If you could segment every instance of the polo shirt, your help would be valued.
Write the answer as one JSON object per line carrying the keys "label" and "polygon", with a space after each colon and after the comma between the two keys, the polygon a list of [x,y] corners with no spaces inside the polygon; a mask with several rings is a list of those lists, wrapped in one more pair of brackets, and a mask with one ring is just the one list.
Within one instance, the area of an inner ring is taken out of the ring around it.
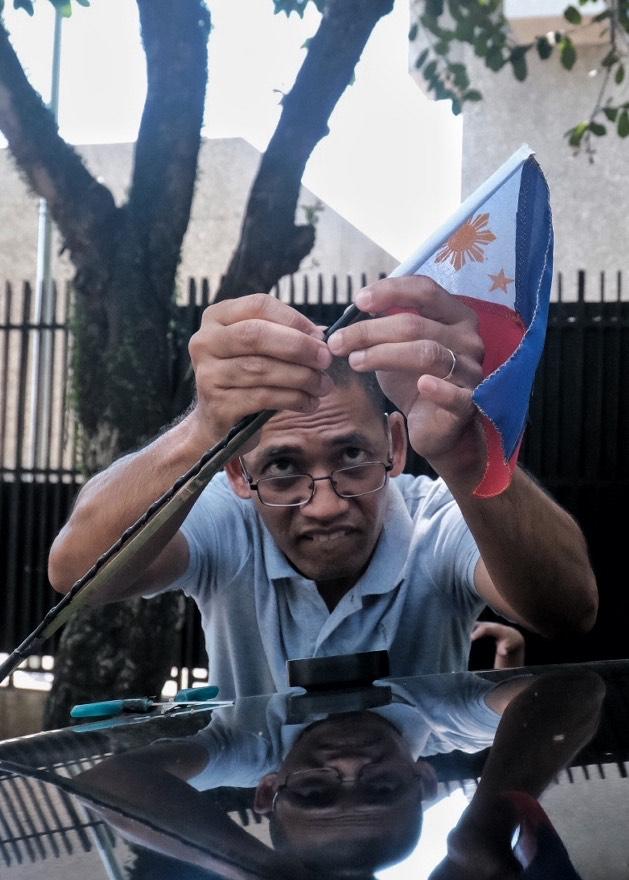
{"label": "polo shirt", "polygon": [[366,572],[330,612],[312,580],[303,577],[280,551],[258,514],[253,501],[239,498],[231,489],[225,474],[218,474],[200,496],[181,528],[189,548],[188,570],[168,588],[181,588],[199,606],[209,660],[209,681],[219,686],[223,699],[287,690],[287,659],[325,656],[383,649],[389,652],[392,677],[467,670],[471,629],[484,604],[474,588],[474,572],[480,554],[454,500],[442,480],[402,475],[389,481],[383,490],[387,495],[383,528]]}
{"label": "polo shirt", "polygon": [[[496,685],[470,672],[443,677],[429,676],[414,679],[384,680],[391,692],[391,704],[368,711],[383,717],[395,727],[405,742],[413,759],[460,750],[471,754],[492,745],[500,717],[485,701]],[[183,746],[192,743],[203,747],[208,757],[206,765],[186,782],[200,791],[223,786],[256,787],[265,774],[277,770],[303,732],[314,723],[333,716],[317,713],[296,725],[287,721],[289,695],[283,693],[241,700],[231,707],[214,711],[209,725],[190,738],[181,741]]]}

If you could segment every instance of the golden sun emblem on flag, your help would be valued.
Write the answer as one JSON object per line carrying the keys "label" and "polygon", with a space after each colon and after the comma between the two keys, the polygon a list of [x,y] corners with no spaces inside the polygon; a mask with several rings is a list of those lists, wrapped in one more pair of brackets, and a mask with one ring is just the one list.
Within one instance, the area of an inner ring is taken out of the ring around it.
{"label": "golden sun emblem on flag", "polygon": [[485,258],[483,247],[496,239],[495,234],[486,228],[489,221],[489,213],[483,213],[474,218],[467,221],[457,229],[444,246],[436,255],[435,259],[437,263],[450,259],[455,270],[459,271],[466,263],[468,259],[477,262],[483,262]]}

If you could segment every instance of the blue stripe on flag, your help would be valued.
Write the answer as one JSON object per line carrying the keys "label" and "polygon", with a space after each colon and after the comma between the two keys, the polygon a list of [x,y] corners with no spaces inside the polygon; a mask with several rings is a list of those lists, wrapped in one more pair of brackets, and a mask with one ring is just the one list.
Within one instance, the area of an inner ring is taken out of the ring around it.
{"label": "blue stripe on flag", "polygon": [[552,276],[553,236],[548,187],[537,162],[531,157],[523,164],[518,203],[516,240],[516,308],[527,329],[519,349],[499,369],[478,386],[472,397],[479,407],[495,425],[501,434],[506,460],[510,459],[516,449],[524,430],[528,413],[528,406],[536,371],[544,345]]}

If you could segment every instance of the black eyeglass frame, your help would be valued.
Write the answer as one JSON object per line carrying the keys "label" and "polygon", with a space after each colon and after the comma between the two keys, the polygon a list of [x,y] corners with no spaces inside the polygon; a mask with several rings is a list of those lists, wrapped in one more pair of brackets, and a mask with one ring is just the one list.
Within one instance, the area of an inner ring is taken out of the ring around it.
{"label": "black eyeglass frame", "polygon": [[[388,445],[387,454],[388,461],[373,460],[336,469],[326,476],[314,477],[308,473],[293,474],[286,478],[276,476],[264,477],[255,481],[248,471],[242,456],[238,457],[243,475],[252,491],[256,491],[260,501],[264,506],[277,508],[304,507],[313,499],[316,489],[316,482],[329,480],[333,490],[339,498],[350,498],[363,497],[380,491],[386,486],[388,474],[392,469],[393,442],[388,417],[388,413],[384,413]],[[268,481],[286,479],[295,479],[300,477],[308,477],[310,481],[310,497],[306,500],[294,503],[271,503],[260,497],[259,484]],[[348,494],[339,493],[334,477],[337,473],[375,464],[384,467],[384,476],[382,484],[378,487],[364,492]]]}
{"label": "black eyeglass frame", "polygon": [[[291,780],[298,776],[324,771],[327,775],[336,777],[336,785],[332,785],[332,789],[335,794],[343,788],[352,785],[360,784],[363,771],[368,767],[372,767],[375,765],[366,765],[366,767],[361,768],[356,776],[351,778],[344,777],[338,768],[334,767],[327,767],[321,768],[317,771],[309,770],[302,770],[294,771],[288,774],[285,782],[279,785],[274,793],[271,805],[271,812],[275,811],[280,794],[286,791],[290,794],[291,792],[290,788]],[[423,781],[420,773],[415,770],[411,772],[412,779],[407,780],[408,784],[402,795],[409,793],[413,783],[420,782],[420,793],[423,800],[424,790]],[[304,808],[316,810],[319,807],[304,807]],[[408,769],[406,765],[399,764],[399,766]],[[366,811],[370,808],[365,807]]]}

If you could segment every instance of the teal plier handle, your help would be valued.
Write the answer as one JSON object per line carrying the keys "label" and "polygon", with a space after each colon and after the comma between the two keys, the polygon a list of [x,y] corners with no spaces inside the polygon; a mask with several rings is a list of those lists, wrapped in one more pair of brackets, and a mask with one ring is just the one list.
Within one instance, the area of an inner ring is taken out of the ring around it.
{"label": "teal plier handle", "polygon": [[136,712],[140,713],[150,711],[155,705],[154,701],[148,698],[144,697],[142,698],[121,699],[81,704],[77,704],[71,709],[70,716],[75,719],[100,718],[109,718],[117,716],[125,712]]}
{"label": "teal plier handle", "polygon": [[[109,718],[116,717],[124,712],[137,713],[145,713],[160,705],[163,705],[148,697],[120,699],[105,701],[100,701],[84,704],[77,704],[71,710],[70,715],[72,719]],[[184,689],[178,692],[174,699],[174,703],[195,703],[208,701],[216,698],[219,693],[219,687],[209,685],[202,687]]]}

